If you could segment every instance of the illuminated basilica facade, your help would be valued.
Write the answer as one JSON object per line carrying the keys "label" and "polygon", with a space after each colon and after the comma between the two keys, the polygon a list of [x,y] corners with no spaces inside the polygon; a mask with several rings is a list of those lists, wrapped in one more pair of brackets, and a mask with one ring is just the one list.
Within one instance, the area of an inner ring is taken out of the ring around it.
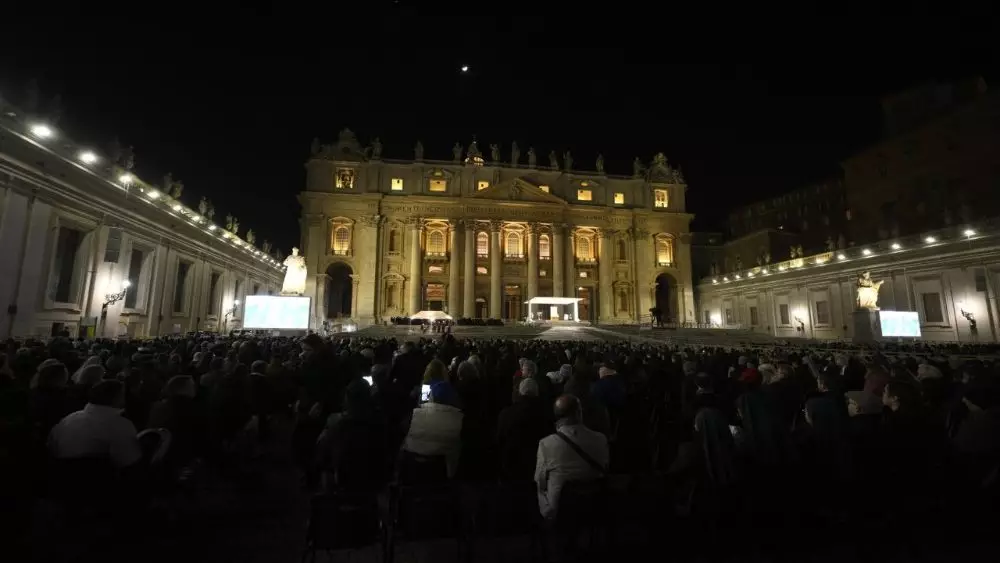
{"label": "illuminated basilica facade", "polygon": [[[610,323],[639,320],[656,305],[668,320],[695,321],[691,270],[689,224],[693,216],[685,212],[685,182],[660,153],[647,167],[636,161],[630,177],[605,174],[600,156],[592,173],[573,169],[571,154],[549,154],[548,166],[540,166],[532,149],[522,158],[515,144],[504,162],[494,144],[484,156],[475,142],[467,147],[454,146],[452,161],[425,160],[419,142],[410,161],[383,158],[378,140],[363,149],[352,132],[344,130],[335,144],[322,146],[316,141],[307,164],[307,186],[299,197],[302,209],[301,238],[309,275],[306,294],[313,298],[313,325],[318,327],[327,319],[350,319],[362,326],[426,310],[442,310],[456,318],[524,319],[528,314],[526,301],[534,297],[579,297],[579,321]],[[557,312],[543,306],[542,317],[547,318]]]}

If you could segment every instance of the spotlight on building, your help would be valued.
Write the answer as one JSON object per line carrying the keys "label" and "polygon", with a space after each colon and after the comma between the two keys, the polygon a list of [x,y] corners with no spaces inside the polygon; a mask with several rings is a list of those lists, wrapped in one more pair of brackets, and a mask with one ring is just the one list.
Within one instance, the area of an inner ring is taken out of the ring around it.
{"label": "spotlight on building", "polygon": [[713,279],[712,282],[714,284],[719,284],[718,279]]}
{"label": "spotlight on building", "polygon": [[766,268],[765,267],[762,271],[763,274],[768,274],[769,272],[770,271]]}
{"label": "spotlight on building", "polygon": [[147,197],[150,199],[155,200],[159,198],[160,194],[158,191],[154,190],[149,190],[151,191],[147,192]]}
{"label": "spotlight on building", "polygon": [[217,228],[216,225],[212,224],[211,223],[208,227],[208,228],[210,231],[214,231]]}
{"label": "spotlight on building", "polygon": [[725,277],[724,276],[723,281],[728,282],[729,280],[729,278],[727,277]]}
{"label": "spotlight on building", "polygon": [[870,249],[866,248],[862,250],[862,254],[865,256],[869,256],[873,253],[872,252]]}
{"label": "spotlight on building", "polygon": [[786,266],[782,265],[780,266],[779,267],[779,271],[784,271],[786,270]]}
{"label": "spotlight on building", "polygon": [[754,277],[754,273],[752,272],[748,272],[747,277],[750,278]]}
{"label": "spotlight on building", "polygon": [[844,260],[846,259],[846,255],[842,253],[839,253],[837,256],[838,260]]}
{"label": "spotlight on building", "polygon": [[898,243],[892,243],[891,245],[891,249],[894,250],[899,250],[902,248],[900,244]]}
{"label": "spotlight on building", "polygon": [[53,130],[45,124],[38,123],[31,125],[30,130],[31,134],[40,139],[46,139],[52,137],[54,134]]}
{"label": "spotlight on building", "polygon": [[937,238],[933,236],[928,236],[924,239],[927,244],[932,244],[937,242]]}
{"label": "spotlight on building", "polygon": [[90,151],[85,151],[80,153],[78,157],[80,161],[86,164],[93,164],[97,162],[98,158],[94,152]]}
{"label": "spotlight on building", "polygon": [[735,273],[734,278],[738,280],[739,279],[741,279],[741,276],[738,274],[736,274]]}
{"label": "spotlight on building", "polygon": [[173,211],[178,212],[180,212],[182,208],[182,206],[178,204],[176,204],[172,206]]}
{"label": "spotlight on building", "polygon": [[135,178],[129,173],[123,173],[118,178],[119,183],[125,186],[132,184]]}
{"label": "spotlight on building", "polygon": [[965,229],[963,232],[964,236],[969,237],[975,236],[976,235],[976,231],[970,228],[971,229]]}

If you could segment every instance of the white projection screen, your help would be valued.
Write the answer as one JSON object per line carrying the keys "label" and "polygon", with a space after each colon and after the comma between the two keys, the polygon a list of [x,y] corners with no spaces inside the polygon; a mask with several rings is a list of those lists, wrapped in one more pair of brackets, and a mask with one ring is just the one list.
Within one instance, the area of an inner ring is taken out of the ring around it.
{"label": "white projection screen", "polygon": [[310,297],[288,296],[257,296],[246,296],[245,301],[243,328],[251,329],[307,330],[309,325],[310,305]]}
{"label": "white projection screen", "polygon": [[921,335],[919,316],[917,312],[893,311],[878,311],[882,337],[920,337]]}

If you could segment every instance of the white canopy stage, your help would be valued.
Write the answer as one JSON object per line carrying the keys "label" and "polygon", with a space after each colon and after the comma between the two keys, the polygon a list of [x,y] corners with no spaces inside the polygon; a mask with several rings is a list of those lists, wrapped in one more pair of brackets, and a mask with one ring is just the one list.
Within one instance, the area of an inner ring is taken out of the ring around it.
{"label": "white canopy stage", "polygon": [[534,297],[525,302],[528,306],[528,316],[530,320],[534,318],[532,307],[534,305],[550,305],[550,318],[558,320],[561,318],[558,307],[569,305],[573,305],[573,312],[571,320],[575,321],[579,321],[579,302],[583,299],[568,297]]}
{"label": "white canopy stage", "polygon": [[445,320],[453,320],[453,317],[442,311],[434,311],[428,310],[426,311],[422,311],[410,316],[410,319],[421,319],[430,321]]}

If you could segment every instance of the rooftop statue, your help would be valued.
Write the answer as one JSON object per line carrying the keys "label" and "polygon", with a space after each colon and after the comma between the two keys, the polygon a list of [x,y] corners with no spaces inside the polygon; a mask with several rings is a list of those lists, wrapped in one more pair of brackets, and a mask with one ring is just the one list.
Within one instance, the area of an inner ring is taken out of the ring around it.
{"label": "rooftop statue", "polygon": [[549,155],[550,165],[551,170],[559,170],[559,165],[557,155],[555,150],[551,150]]}
{"label": "rooftop statue", "polygon": [[208,201],[207,208],[205,215],[210,221],[214,218],[215,212],[214,205],[210,202],[212,201]]}
{"label": "rooftop statue", "polygon": [[239,228],[240,226],[238,218],[234,217],[233,220],[233,231],[232,229],[233,234],[234,234],[238,236]]}
{"label": "rooftop statue", "polygon": [[301,295],[305,292],[307,271],[304,257],[298,255],[298,248],[292,248],[292,254],[282,262],[287,267],[281,291],[281,295]]}
{"label": "rooftop statue", "polygon": [[595,165],[598,173],[604,173],[605,171],[604,159],[602,154],[598,154]]}
{"label": "rooftop statue", "polygon": [[497,144],[491,144],[490,146],[492,163],[496,164],[500,162],[500,152],[499,148]]}
{"label": "rooftop statue", "polygon": [[414,155],[416,161],[422,161],[424,157],[424,148],[421,142],[418,140],[414,148]]}
{"label": "rooftop statue", "polygon": [[641,177],[643,174],[643,166],[639,158],[640,157],[635,157],[633,163],[633,177]]}
{"label": "rooftop statue", "polygon": [[565,170],[570,171],[574,168],[572,168],[573,163],[573,159],[569,150],[566,150],[563,155],[564,163]]}
{"label": "rooftop statue", "polygon": [[253,245],[255,242],[255,235],[252,229],[249,229],[246,234],[246,240],[249,244]]}
{"label": "rooftop statue", "polygon": [[264,240],[262,244],[262,250],[265,254],[269,254],[271,250],[272,246],[270,242],[268,240]]}
{"label": "rooftop statue", "polygon": [[232,232],[233,228],[233,217],[230,213],[226,215],[225,230]]}
{"label": "rooftop statue", "polygon": [[177,181],[172,184],[171,189],[170,196],[174,199],[179,199],[183,192],[184,186],[182,182]]}
{"label": "rooftop statue", "polygon": [[885,280],[875,281],[871,280],[870,272],[866,271],[859,277],[857,287],[857,305],[859,309],[877,310],[878,293],[879,289]]}
{"label": "rooftop statue", "polygon": [[371,144],[372,158],[377,160],[382,158],[381,157],[383,146],[378,137],[376,137]]}
{"label": "rooftop statue", "polygon": [[198,210],[201,215],[205,216],[208,208],[207,200],[203,195],[199,202],[198,206]]}
{"label": "rooftop statue", "polygon": [[456,142],[452,149],[454,162],[460,162],[462,158],[462,148],[460,143]]}
{"label": "rooftop statue", "polygon": [[657,166],[664,166],[664,167],[668,166],[667,158],[665,157],[664,153],[660,152],[655,155],[653,160],[653,164]]}
{"label": "rooftop statue", "polygon": [[537,163],[537,156],[533,148],[534,147],[529,147],[527,154],[528,160],[528,166],[531,168],[535,168]]}
{"label": "rooftop statue", "polygon": [[520,150],[518,146],[516,141],[513,141],[511,147],[511,163],[513,167],[517,167],[519,164]]}

